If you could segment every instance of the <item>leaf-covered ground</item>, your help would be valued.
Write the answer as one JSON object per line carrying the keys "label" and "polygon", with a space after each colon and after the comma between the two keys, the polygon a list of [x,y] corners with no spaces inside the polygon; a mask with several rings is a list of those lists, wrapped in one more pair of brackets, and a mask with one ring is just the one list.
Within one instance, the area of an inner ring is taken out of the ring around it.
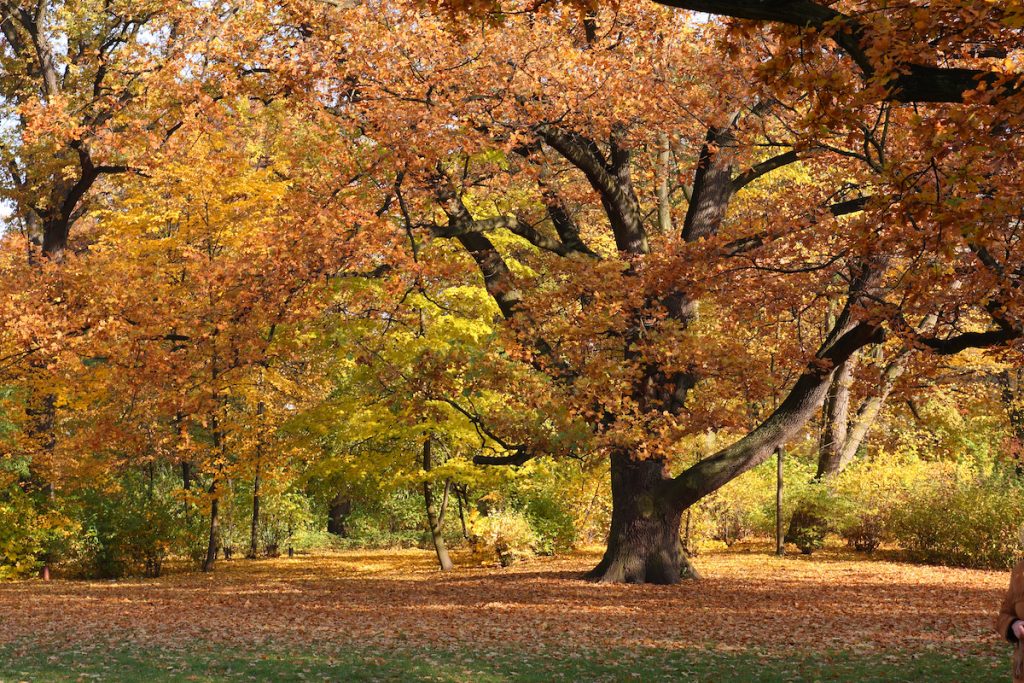
{"label": "leaf-covered ground", "polygon": [[594,585],[577,577],[597,560],[593,554],[537,561],[511,569],[472,568],[441,575],[434,571],[431,554],[421,551],[345,553],[328,557],[222,562],[214,574],[178,574],[155,580],[30,582],[0,586],[0,680],[219,680],[223,679],[360,680],[627,680],[712,679],[725,674],[755,680],[994,680],[1008,670],[1007,647],[990,631],[993,617],[1009,574],[862,560],[834,552],[780,559],[762,552],[726,552],[697,559],[705,580],[673,587]]}

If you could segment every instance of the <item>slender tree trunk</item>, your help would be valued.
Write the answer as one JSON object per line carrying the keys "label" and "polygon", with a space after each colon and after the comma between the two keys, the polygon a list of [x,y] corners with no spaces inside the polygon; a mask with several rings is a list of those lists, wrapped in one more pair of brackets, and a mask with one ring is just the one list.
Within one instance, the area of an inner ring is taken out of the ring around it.
{"label": "slender tree trunk", "polygon": [[586,576],[593,580],[609,583],[625,582],[634,583],[675,584],[683,578],[698,578],[683,551],[680,536],[680,528],[683,511],[670,504],[659,491],[667,478],[663,462],[651,460],[633,460],[628,452],[618,451],[611,455],[612,519],[607,548],[603,560]]}
{"label": "slender tree trunk", "polygon": [[[210,485],[209,492],[211,497],[210,516],[210,530],[206,557],[201,570],[207,572],[213,571],[216,560],[219,543],[219,502],[218,479],[221,470],[218,466]],[[223,435],[220,430],[221,423],[216,414],[211,417],[214,450],[219,454],[222,463],[224,460],[225,443]]]}
{"label": "slender tree trunk", "polygon": [[[856,355],[842,365],[834,376],[823,411],[824,421],[819,449],[819,460],[814,481],[829,481],[840,475],[854,459],[881,410],[906,368],[911,353],[909,349],[904,349],[891,360],[883,370],[880,384],[875,392],[864,399],[852,420],[849,416],[849,387],[851,380],[849,367],[855,364]],[[787,536],[794,537],[800,529],[819,521],[807,509],[799,508],[794,512]]]}
{"label": "slender tree trunk", "polygon": [[261,493],[260,489],[261,481],[261,468],[263,452],[263,417],[265,410],[265,404],[260,400],[257,404],[257,426],[259,430],[256,445],[256,457],[253,487],[253,501],[249,549],[247,555],[248,559],[256,559],[258,551],[258,535],[260,516]]}
{"label": "slender tree trunk", "polygon": [[210,509],[210,525],[207,554],[202,567],[202,572],[212,572],[216,561],[218,548],[219,536],[219,500],[217,496],[217,482],[215,478],[210,487],[211,500]]}
{"label": "slender tree trunk", "polygon": [[[446,571],[453,569],[453,564],[448,553],[442,534],[443,515],[444,511],[443,506],[439,513],[434,501],[431,482],[424,481],[423,486],[428,525],[441,570]],[[432,456],[432,438],[428,436],[424,441],[422,458],[424,471],[429,473],[433,467]],[[450,481],[445,485],[444,502],[446,502],[450,485]]]}
{"label": "slender tree trunk", "polygon": [[1003,372],[999,379],[1002,386],[1001,397],[1006,412],[1011,434],[1011,441],[1009,451],[1015,462],[1015,467],[1018,475],[1024,474],[1024,371],[1020,368],[1011,368]]}
{"label": "slender tree trunk", "polygon": [[[193,475],[191,462],[185,458],[183,456],[179,463],[180,467],[182,486],[183,490],[188,491],[191,489]],[[178,436],[178,442],[179,446],[185,443],[185,432],[184,417],[183,413],[179,411],[174,415],[173,424]],[[187,501],[186,503],[186,513],[187,511]]]}
{"label": "slender tree trunk", "polygon": [[670,140],[668,134],[660,133],[658,139],[659,146],[658,167],[660,178],[657,195],[658,203],[658,222],[660,231],[666,235],[672,233],[672,224],[670,194],[670,178],[672,169]]}
{"label": "slender tree trunk", "polygon": [[187,522],[191,521],[192,505],[187,492],[191,491],[192,481],[191,463],[185,459],[181,459],[180,464],[183,490],[187,493],[182,500],[182,504],[185,521]]}
{"label": "slender tree trunk", "polygon": [[[40,458],[34,458],[30,470],[29,481],[46,493],[46,498],[50,505],[54,505],[56,496],[53,478],[56,473],[56,464],[55,460],[57,440],[56,430],[57,418],[57,396],[52,393],[46,393],[38,402],[32,397],[26,411],[26,415],[29,419],[30,434],[39,444]],[[43,564],[41,575],[48,581],[50,574],[50,566],[54,558],[48,553],[43,553],[39,559]],[[36,465],[40,466],[41,472],[36,471]],[[38,367],[33,363],[33,368]]]}
{"label": "slender tree trunk", "polygon": [[462,535],[465,540],[469,540],[469,536],[465,518],[464,509],[465,506],[463,501],[466,496],[465,491],[456,487],[455,492],[461,526]]}
{"label": "slender tree trunk", "polygon": [[[849,416],[850,388],[855,357],[851,357],[837,368],[830,384],[822,410],[822,425],[819,437],[817,470],[812,482],[824,481],[836,477],[845,467],[847,463],[843,461],[843,454],[848,451]],[[820,514],[804,504],[800,504],[794,510],[785,536],[789,539],[798,539],[802,533],[814,528],[824,528],[826,521]]]}
{"label": "slender tree trunk", "polygon": [[249,548],[247,555],[248,559],[256,559],[258,552],[258,534],[260,514],[261,491],[260,493],[261,476],[258,466],[254,477],[253,488],[253,503],[251,521],[250,539]]}

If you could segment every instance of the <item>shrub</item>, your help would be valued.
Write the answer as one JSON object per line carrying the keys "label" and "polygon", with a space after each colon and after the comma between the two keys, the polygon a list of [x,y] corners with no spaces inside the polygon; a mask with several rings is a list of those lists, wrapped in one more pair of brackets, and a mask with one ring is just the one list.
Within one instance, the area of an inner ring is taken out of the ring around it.
{"label": "shrub", "polygon": [[313,519],[309,499],[295,492],[289,492],[284,494],[269,496],[264,499],[260,518],[259,535],[268,555],[276,555],[282,546],[290,545],[295,536],[312,527]]}
{"label": "shrub", "polygon": [[87,555],[83,560],[87,573],[108,578],[113,578],[139,573],[149,576],[159,576],[168,557],[174,555],[193,556],[196,548],[202,547],[202,540],[205,534],[205,518],[193,511],[177,496],[178,482],[169,473],[146,475],[130,471],[121,476],[110,488],[85,490],[77,496],[76,512],[82,520],[90,542]]}
{"label": "shrub", "polygon": [[519,511],[506,509],[493,512],[489,515],[476,518],[472,524],[471,541],[477,553],[495,553],[502,567],[506,567],[534,555],[537,547],[537,537],[526,515]]}
{"label": "shrub", "polygon": [[42,544],[38,534],[38,514],[28,497],[19,491],[15,491],[16,487],[12,487],[12,493],[6,501],[0,502],[0,579],[24,577],[38,570],[41,566],[40,556],[42,549]]}
{"label": "shrub", "polygon": [[[382,495],[378,500],[368,500],[354,506],[352,511],[346,520],[348,538],[339,540],[344,547],[368,548],[406,548],[418,546],[424,534],[426,516],[422,492],[399,490]],[[449,509],[445,516],[450,519],[453,511]]]}
{"label": "shrub", "polygon": [[786,541],[795,544],[802,554],[809,554],[823,547],[826,536],[837,527],[837,521],[843,513],[847,502],[838,497],[827,482],[813,482],[804,488],[794,502],[795,506]]}
{"label": "shrub", "polygon": [[849,515],[841,521],[838,531],[840,535],[850,547],[859,552],[872,553],[880,546],[886,534],[886,520],[884,515],[876,510],[859,511]]}
{"label": "shrub", "polygon": [[[749,537],[774,538],[776,521],[775,505],[777,468],[776,459],[772,457],[742,477],[730,483],[694,507],[691,519],[690,550],[697,553],[733,544]],[[797,453],[787,453],[784,463],[784,496],[783,515],[790,515],[803,496],[813,472],[813,466]],[[784,526],[789,520],[784,518]]]}
{"label": "shrub", "polygon": [[915,457],[880,450],[868,458],[863,458],[850,465],[832,484],[838,497],[845,502],[836,521],[836,530],[852,549],[862,552],[873,552],[884,542],[893,538],[890,528],[890,519],[894,510],[905,503],[910,489],[934,475],[936,470],[945,467],[940,464],[929,465]]}
{"label": "shrub", "polygon": [[937,477],[916,487],[911,493],[906,504],[892,511],[890,523],[897,540],[913,559],[926,562],[976,568],[1006,569],[1011,567],[1021,552],[1020,531],[1021,525],[1020,510],[1024,508],[1024,487],[1016,476],[996,470],[987,474],[976,474],[965,479],[955,476]]}
{"label": "shrub", "polygon": [[57,558],[65,546],[69,545],[79,532],[78,525],[59,511],[40,511],[32,497],[16,485],[11,485],[0,497],[0,580],[33,576],[44,564]]}
{"label": "shrub", "polygon": [[550,555],[571,549],[576,539],[576,531],[572,511],[560,501],[549,495],[540,495],[526,500],[525,514],[535,535],[534,550],[541,555]]}

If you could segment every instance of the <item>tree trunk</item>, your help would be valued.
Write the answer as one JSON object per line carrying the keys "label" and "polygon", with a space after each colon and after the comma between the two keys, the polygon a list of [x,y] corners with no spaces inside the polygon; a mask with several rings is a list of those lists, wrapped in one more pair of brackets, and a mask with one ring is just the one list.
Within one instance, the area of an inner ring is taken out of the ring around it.
{"label": "tree trunk", "polygon": [[651,460],[639,461],[631,459],[629,452],[617,451],[611,457],[612,519],[606,552],[600,563],[586,577],[604,583],[637,583],[676,584],[683,578],[698,578],[685,556],[680,539],[680,528],[683,510],[674,508],[659,492],[667,477],[663,462]]}
{"label": "tree trunk", "polygon": [[1024,472],[1024,371],[1020,368],[1012,368],[1004,371],[999,379],[1001,384],[1001,398],[1006,411],[1011,434],[1010,455],[1014,460],[1018,473]]}
{"label": "tree trunk", "polygon": [[261,502],[260,487],[261,482],[258,468],[254,476],[253,489],[253,501],[249,549],[247,555],[248,559],[256,559],[258,550],[258,533],[260,510],[260,500]]}
{"label": "tree trunk", "polygon": [[210,488],[211,499],[210,516],[210,530],[206,557],[202,567],[202,572],[209,572],[213,571],[217,556],[219,535],[219,501],[216,495],[216,481],[215,479]]}
{"label": "tree trunk", "polygon": [[[842,473],[854,459],[881,410],[906,368],[911,353],[910,349],[903,349],[884,367],[878,389],[863,400],[853,419],[849,419],[849,386],[852,379],[849,368],[855,366],[857,357],[853,356],[836,371],[823,411],[824,422],[819,447],[819,460],[814,480],[827,482]],[[794,511],[786,538],[794,538],[802,528],[821,521],[803,506]]]}
{"label": "tree trunk", "polygon": [[466,497],[466,492],[456,487],[455,492],[461,526],[462,535],[465,540],[469,540],[469,535],[464,512],[465,505],[468,504],[463,502]]}
{"label": "tree trunk", "polygon": [[733,168],[730,155],[726,150],[733,142],[732,125],[724,128],[713,127],[708,130],[705,143],[701,150],[694,179],[690,205],[685,216],[682,234],[685,241],[693,242],[716,234],[727,213],[729,204],[734,193],[733,184]]}
{"label": "tree trunk", "polygon": [[[819,482],[832,479],[839,475],[848,463],[842,459],[848,450],[850,387],[856,356],[852,356],[837,368],[831,382],[822,410],[822,425],[819,441],[817,470],[812,482]],[[801,543],[796,540],[809,533],[818,534],[814,529],[825,529],[828,521],[805,503],[801,503],[794,510],[784,540]],[[809,545],[804,544],[800,551],[808,554]]]}
{"label": "tree trunk", "polygon": [[[258,533],[260,510],[260,502],[261,466],[262,462],[264,439],[264,423],[265,405],[263,401],[258,401],[256,412],[258,428],[258,433],[255,452],[256,457],[253,487],[253,501],[249,550],[247,556],[251,559],[256,559],[258,548]],[[262,378],[259,384],[262,388]]]}
{"label": "tree trunk", "polygon": [[329,506],[328,513],[327,531],[342,538],[348,538],[346,523],[347,517],[351,514],[352,506],[352,501],[339,492],[332,500]]}
{"label": "tree trunk", "polygon": [[[442,534],[443,506],[439,513],[434,501],[431,483],[425,480],[423,486],[428,525],[432,540],[438,559],[441,571],[447,571],[453,569],[453,564],[448,553]],[[432,440],[429,436],[424,440],[423,451],[423,470],[429,473],[432,468]],[[445,487],[444,502],[446,502],[450,485],[450,480]]]}
{"label": "tree trunk", "polygon": [[671,149],[669,136],[661,132],[658,137],[659,150],[658,161],[658,169],[660,176],[657,194],[658,204],[658,225],[662,234],[669,235],[672,231],[671,200],[671,189],[670,185],[672,168],[671,159]]}
{"label": "tree trunk", "polygon": [[857,356],[852,357],[838,367],[832,380],[823,410],[823,423],[819,443],[819,460],[816,479],[831,477],[839,474],[846,464],[842,459],[848,439],[849,422],[850,386],[853,379],[852,375]]}

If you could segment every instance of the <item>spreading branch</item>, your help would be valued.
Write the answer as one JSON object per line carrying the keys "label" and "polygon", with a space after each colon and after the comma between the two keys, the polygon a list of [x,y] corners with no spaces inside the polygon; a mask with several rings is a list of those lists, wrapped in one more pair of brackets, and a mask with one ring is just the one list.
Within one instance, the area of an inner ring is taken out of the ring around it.
{"label": "spreading branch", "polygon": [[963,103],[966,93],[981,88],[994,89],[1006,95],[1019,92],[1024,74],[1002,74],[990,71],[899,62],[890,70],[882,72],[869,56],[872,42],[864,25],[856,18],[810,0],[654,0],[660,4],[695,11],[748,20],[778,23],[825,32],[858,66],[866,80],[881,78],[886,88],[886,99],[908,103]]}
{"label": "spreading branch", "polygon": [[684,509],[762,462],[774,452],[776,448],[788,442],[820,408],[825,398],[834,370],[858,350],[869,344],[882,342],[884,335],[882,328],[876,324],[862,322],[851,326],[833,343],[826,342],[795,383],[784,401],[756,428],[737,442],[688,469],[673,479],[666,480],[664,494],[672,506],[678,509]]}

